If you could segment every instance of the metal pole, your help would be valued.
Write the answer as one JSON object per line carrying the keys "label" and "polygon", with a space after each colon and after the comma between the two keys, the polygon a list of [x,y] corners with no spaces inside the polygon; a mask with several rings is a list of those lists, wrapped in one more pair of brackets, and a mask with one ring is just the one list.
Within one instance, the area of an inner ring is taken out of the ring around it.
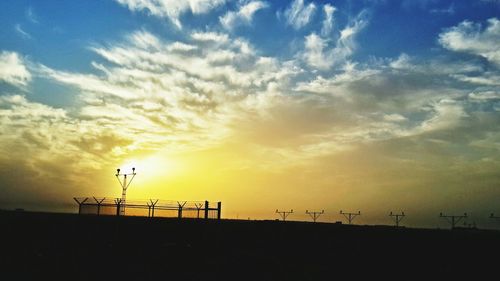
{"label": "metal pole", "polygon": [[217,204],[217,219],[220,220],[221,218],[221,204],[220,200]]}
{"label": "metal pole", "polygon": [[208,219],[209,211],[209,202],[207,201],[205,201],[205,205],[204,216],[205,219]]}
{"label": "metal pole", "polygon": [[460,216],[452,215],[443,215],[443,213],[440,213],[440,217],[443,218],[445,218],[451,225],[452,229],[454,229],[455,228],[457,223],[461,221],[463,219],[468,217],[466,212],[465,214]]}
{"label": "metal pole", "polygon": [[[123,206],[121,209],[121,215],[125,215],[126,199],[126,191],[129,186],[134,178],[136,174],[135,172],[135,168],[132,168],[132,173],[126,174],[120,174],[120,169],[117,169],[117,173],[115,175],[119,182],[122,188],[122,194],[121,203]],[[129,175],[133,177],[129,180],[131,181],[127,181],[127,176],[129,176]],[[120,181],[120,180],[119,176],[123,176],[123,181]]]}
{"label": "metal pole", "polygon": [[396,227],[399,227],[399,224],[404,217],[405,217],[405,213],[403,212],[400,214],[393,214],[392,210],[389,215],[391,217],[392,217],[396,225]]}
{"label": "metal pole", "polygon": [[278,213],[284,222],[286,219],[289,215],[289,214],[293,213],[293,209],[292,209],[289,211],[280,211],[277,209],[276,208],[276,213]]}
{"label": "metal pole", "polygon": [[340,209],[340,214],[341,214],[348,220],[348,224],[350,225],[356,216],[362,215],[361,214],[359,210],[357,213],[346,213],[341,210]]}
{"label": "metal pole", "polygon": [[315,224],[316,220],[320,217],[320,215],[324,213],[324,210],[323,210],[320,212],[316,211],[310,212],[307,210],[306,209],[306,214],[309,214],[312,219]]}

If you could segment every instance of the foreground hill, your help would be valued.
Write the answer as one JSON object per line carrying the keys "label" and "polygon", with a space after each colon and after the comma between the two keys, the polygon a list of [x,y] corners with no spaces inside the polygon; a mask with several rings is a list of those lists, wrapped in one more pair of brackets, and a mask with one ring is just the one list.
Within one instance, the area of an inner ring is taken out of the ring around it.
{"label": "foreground hill", "polygon": [[400,229],[384,226],[352,226],[321,223],[262,221],[150,219],[139,217],[83,216],[78,215],[0,211],[1,236],[1,276],[12,276],[5,280],[255,280],[500,280],[498,261],[500,250],[500,232],[465,229],[460,230]]}

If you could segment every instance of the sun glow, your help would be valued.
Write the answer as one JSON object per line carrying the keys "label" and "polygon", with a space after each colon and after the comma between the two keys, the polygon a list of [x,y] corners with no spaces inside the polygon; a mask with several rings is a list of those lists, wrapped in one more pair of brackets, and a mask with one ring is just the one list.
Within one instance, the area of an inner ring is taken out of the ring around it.
{"label": "sun glow", "polygon": [[172,174],[177,168],[174,162],[166,157],[162,157],[161,155],[156,155],[143,158],[133,158],[126,161],[119,167],[123,173],[128,173],[132,171],[132,168],[135,168],[137,174],[142,176],[145,180],[146,178],[153,179],[159,177],[164,177]]}

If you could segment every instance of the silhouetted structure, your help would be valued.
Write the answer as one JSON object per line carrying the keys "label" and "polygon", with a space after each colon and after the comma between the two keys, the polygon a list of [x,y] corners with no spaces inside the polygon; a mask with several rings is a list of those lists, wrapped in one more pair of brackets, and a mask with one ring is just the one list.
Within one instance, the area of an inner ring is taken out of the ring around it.
{"label": "silhouetted structure", "polygon": [[490,217],[489,218],[493,219],[500,220],[500,217],[499,216],[495,216],[494,213],[491,213]]}
{"label": "silhouetted structure", "polygon": [[341,210],[340,209],[340,214],[344,215],[344,217],[348,220],[348,224],[350,225],[354,219],[356,217],[362,214],[360,212],[359,210],[357,213],[346,213]]}
{"label": "silhouetted structure", "polygon": [[277,209],[276,208],[276,213],[278,213],[284,222],[288,216],[293,213],[293,209],[292,209],[289,211],[280,211]]}
{"label": "silhouetted structure", "polygon": [[125,214],[120,210],[127,208],[127,216],[162,217],[193,218],[200,218],[200,213],[202,213],[204,219],[221,219],[221,202],[217,202],[213,208],[209,201],[198,201],[194,202],[184,201],[170,201],[154,199],[144,200],[134,200],[125,202],[120,198],[99,198],[93,197],[78,198],[74,198],[79,207],[78,214],[101,215],[111,215],[122,216]]}
{"label": "silhouetted structure", "polygon": [[320,215],[324,213],[324,210],[323,210],[320,212],[316,211],[310,212],[307,210],[306,209],[306,214],[309,214],[313,220],[313,222],[317,222],[316,221],[319,217]]}
{"label": "silhouetted structure", "polygon": [[[121,198],[122,208],[120,208],[121,215],[125,215],[126,197],[126,192],[129,186],[134,178],[136,174],[135,172],[135,168],[132,168],[132,173],[124,174],[120,174],[120,169],[117,169],[117,173],[115,175],[122,188],[122,196]],[[132,176],[132,178],[127,183],[127,176]],[[122,176],[124,180],[120,181],[120,180],[120,176]]]}
{"label": "silhouetted structure", "polygon": [[398,227],[399,227],[399,224],[404,217],[405,217],[405,213],[403,212],[400,214],[393,214],[392,210],[389,215],[394,221],[395,222],[395,226]]}
{"label": "silhouetted structure", "polygon": [[443,213],[440,213],[440,217],[443,218],[445,218],[451,225],[452,229],[454,229],[455,228],[457,223],[461,221],[462,219],[467,218],[467,213],[464,213],[464,214],[460,216],[448,215],[443,215]]}

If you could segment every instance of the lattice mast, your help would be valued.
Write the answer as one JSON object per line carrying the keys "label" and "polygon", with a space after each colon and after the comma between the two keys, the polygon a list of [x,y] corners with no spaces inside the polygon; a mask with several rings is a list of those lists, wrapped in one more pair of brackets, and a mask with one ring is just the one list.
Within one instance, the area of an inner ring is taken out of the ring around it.
{"label": "lattice mast", "polygon": [[[115,173],[115,175],[122,188],[121,206],[120,211],[120,215],[125,215],[126,197],[126,192],[136,174],[135,172],[135,168],[132,168],[132,173],[127,173],[121,174],[120,171],[121,171],[118,167],[116,175]],[[127,182],[128,176],[132,176],[131,177]],[[120,180],[120,177],[122,177],[122,180]]]}

